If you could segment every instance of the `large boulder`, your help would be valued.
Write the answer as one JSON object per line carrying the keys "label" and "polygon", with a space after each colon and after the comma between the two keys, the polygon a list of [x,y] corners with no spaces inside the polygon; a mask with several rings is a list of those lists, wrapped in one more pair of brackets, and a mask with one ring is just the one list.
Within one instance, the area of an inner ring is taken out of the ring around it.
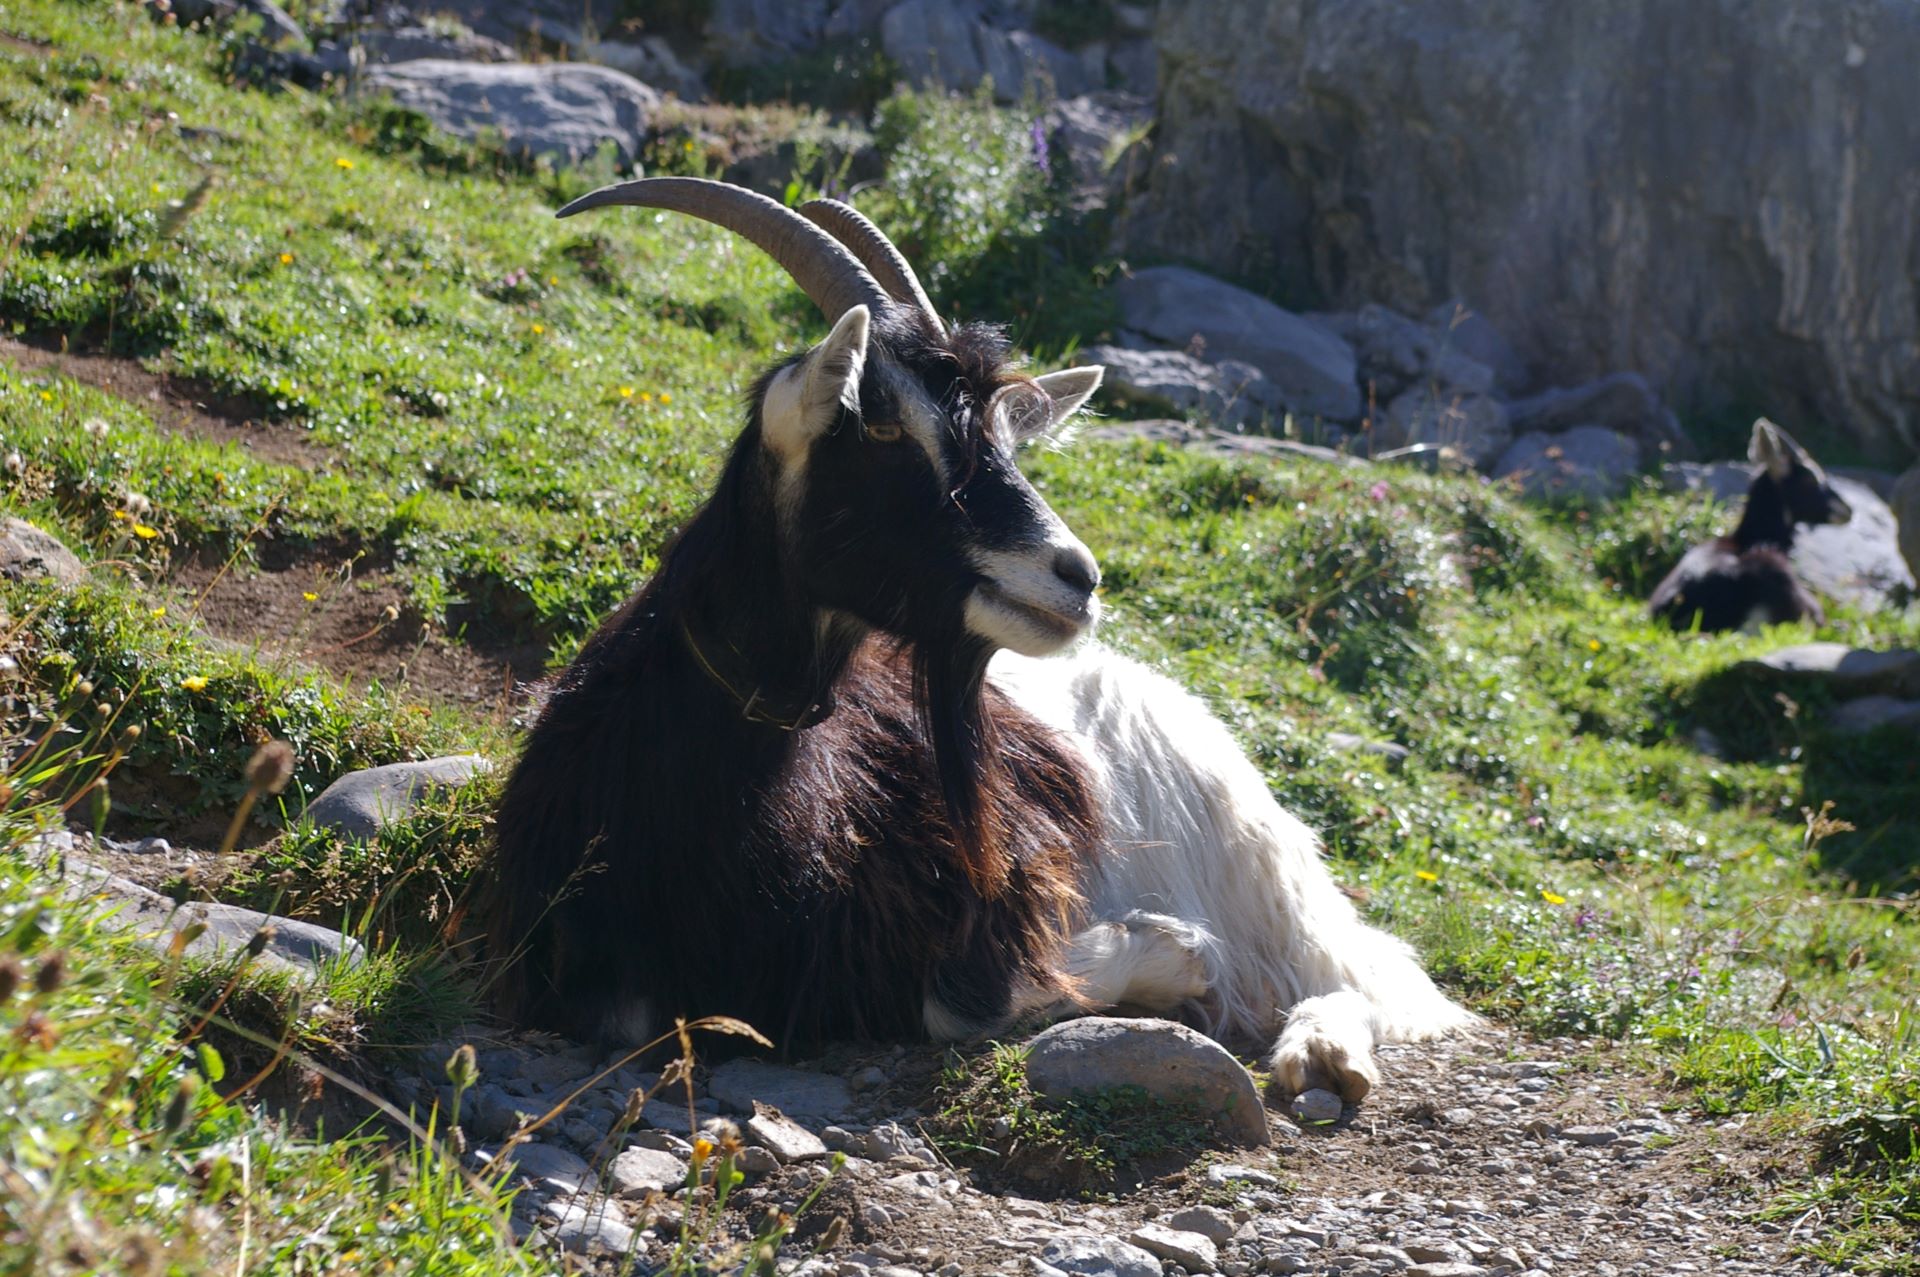
{"label": "large boulder", "polygon": [[1501,455],[1492,472],[1494,478],[1510,480],[1524,496],[1542,500],[1582,498],[1596,500],[1616,497],[1624,491],[1640,467],[1640,447],[1633,439],[1599,426],[1585,425],[1554,434],[1535,432],[1522,435]]}
{"label": "large boulder", "polygon": [[1166,1101],[1195,1104],[1218,1116],[1220,1134],[1237,1144],[1263,1146],[1271,1140],[1266,1114],[1253,1079],[1234,1057],[1212,1040],[1186,1026],[1162,1020],[1100,1016],[1067,1021],[1043,1031],[1029,1042],[1026,1079],[1036,1093],[1061,1099],[1130,1085]]}
{"label": "large boulder", "polygon": [[612,143],[619,163],[629,164],[638,156],[644,136],[661,100],[659,92],[619,71],[588,63],[482,64],[433,58],[369,67],[363,79],[368,88],[389,93],[399,105],[418,111],[446,130],[471,139],[491,131],[502,138],[510,152],[571,163],[591,157],[603,143]]}
{"label": "large boulder", "polygon": [[1273,382],[1286,406],[1299,413],[1343,422],[1358,419],[1362,406],[1353,347],[1334,332],[1246,290],[1185,267],[1165,266],[1135,271],[1113,287],[1124,325],[1173,347],[1195,351],[1210,360],[1239,359],[1261,370]]}
{"label": "large boulder", "polygon": [[1374,455],[1416,444],[1434,444],[1454,449],[1476,468],[1487,468],[1503,455],[1514,436],[1505,406],[1487,395],[1458,393],[1431,384],[1417,384],[1392,400],[1384,417],[1374,420],[1373,448]]}
{"label": "large boulder", "polygon": [[1082,350],[1082,361],[1107,368],[1102,390],[1129,403],[1168,408],[1176,412],[1193,413],[1229,425],[1256,423],[1278,416],[1281,410],[1277,388],[1253,366],[1232,359],[1215,365],[1180,351],[1128,349],[1100,344]]}
{"label": "large boulder", "polygon": [[1470,300],[1546,380],[1572,386],[1620,368],[1635,369],[1685,415],[1730,416],[1744,404],[1767,403],[1789,428],[1829,421],[1872,452],[1910,457],[1920,443],[1920,186],[1910,179],[1920,140],[1920,7],[1902,0],[1622,0],[1602,5],[1503,0],[1164,0],[1156,33],[1162,108],[1148,188],[1130,203],[1122,247],[1256,280],[1292,305],[1349,308],[1375,300],[1416,315],[1454,295]]}

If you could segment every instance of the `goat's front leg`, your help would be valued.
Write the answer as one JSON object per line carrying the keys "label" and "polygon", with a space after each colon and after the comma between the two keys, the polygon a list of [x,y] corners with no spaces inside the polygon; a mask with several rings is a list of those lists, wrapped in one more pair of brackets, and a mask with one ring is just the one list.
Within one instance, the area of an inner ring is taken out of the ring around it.
{"label": "goat's front leg", "polygon": [[1305,999],[1293,1007],[1270,1058],[1272,1091],[1289,1097],[1314,1088],[1333,1091],[1349,1102],[1358,1102],[1380,1083],[1380,1075],[1372,1054],[1376,1039],[1373,1007],[1361,993],[1347,990]]}

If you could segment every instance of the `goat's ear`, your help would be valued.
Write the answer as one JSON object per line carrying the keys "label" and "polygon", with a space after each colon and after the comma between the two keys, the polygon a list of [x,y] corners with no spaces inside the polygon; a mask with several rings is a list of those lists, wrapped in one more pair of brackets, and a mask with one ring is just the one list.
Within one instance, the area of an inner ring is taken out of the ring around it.
{"label": "goat's ear", "polygon": [[770,447],[783,457],[799,458],[814,439],[833,425],[842,407],[857,412],[860,404],[860,386],[870,338],[870,312],[860,304],[846,311],[823,341],[772,380],[762,407],[763,436]]}
{"label": "goat's ear", "polygon": [[1763,467],[1774,480],[1784,480],[1793,470],[1797,459],[1798,447],[1776,425],[1765,417],[1755,421],[1749,447],[1749,461]]}
{"label": "goat's ear", "polygon": [[1047,393],[1053,404],[1052,420],[1056,427],[1071,418],[1084,404],[1103,382],[1104,366],[1091,365],[1077,367],[1041,375],[1035,379],[1036,384]]}

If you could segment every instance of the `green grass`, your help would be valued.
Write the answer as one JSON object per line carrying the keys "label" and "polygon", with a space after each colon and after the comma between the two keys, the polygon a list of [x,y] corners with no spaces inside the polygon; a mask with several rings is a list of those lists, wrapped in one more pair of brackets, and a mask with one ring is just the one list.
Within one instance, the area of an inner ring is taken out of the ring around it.
{"label": "green grass", "polygon": [[[248,977],[230,1001],[249,1027],[314,1052],[372,1050],[463,1014],[475,992],[442,946],[485,836],[485,787],[362,844],[299,827],[304,802],[348,768],[462,748],[508,757],[515,739],[497,725],[305,669],[284,652],[219,644],[159,581],[178,563],[331,563],[357,555],[392,571],[414,615],[458,637],[463,622],[535,639],[561,660],[639,582],[708,488],[754,373],[822,330],[802,297],[752,249],[686,219],[614,213],[559,223],[548,212],[593,175],[529,171],[377,106],[229,84],[217,41],[155,25],[131,4],[3,0],[0,31],[54,44],[47,56],[0,43],[0,228],[0,313],[20,336],[130,356],[249,406],[297,458],[171,434],[150,409],[48,374],[0,368],[1,504],[56,531],[97,568],[84,591],[0,584],[10,740],[37,739],[64,710],[108,704],[106,733],[57,735],[76,752],[14,800],[92,813],[91,775],[108,762],[112,816],[157,833],[231,810],[246,753],[268,736],[295,743],[295,781],[266,824],[293,826],[221,890],[362,934],[381,959],[322,1016],[272,980]],[[1907,737],[1836,738],[1815,687],[1753,684],[1736,664],[1808,631],[1690,639],[1648,624],[1640,601],[1661,572],[1723,515],[1647,484],[1611,508],[1530,509],[1466,478],[1195,456],[1158,446],[1104,444],[1030,458],[1035,483],[1102,560],[1113,644],[1167,670],[1214,705],[1287,803],[1324,832],[1340,880],[1366,893],[1373,918],[1416,941],[1448,987],[1491,1015],[1534,1032],[1606,1036],[1681,1080],[1700,1109],[1762,1114],[1792,1175],[1756,1213],[1822,1212],[1821,1253],[1861,1269],[1913,1274],[1920,1221],[1911,991],[1916,985],[1920,765]],[[444,1271],[502,1271],[492,1203],[447,1179],[418,1142],[300,1145],[229,1103],[186,1145],[153,1137],[179,1076],[198,1066],[182,1032],[227,979],[218,969],[156,973],[73,905],[48,904],[19,948],[66,948],[95,1001],[58,1004],[64,1036],[0,1069],[20,1114],[103,1112],[77,1126],[0,1117],[4,1165],[47,1174],[6,1223],[59,1249],[71,1228],[49,1205],[70,1188],[115,1239],[193,1224],[139,1203],[159,1183],[210,1194],[189,1172],[208,1148],[242,1148],[295,1234],[326,1186],[356,1203],[325,1244],[405,1265],[419,1235],[458,1240]],[[1063,360],[1103,328],[1097,227],[1064,219],[1032,157],[1024,116],[972,101],[902,97],[883,104],[881,138],[895,169],[864,206],[905,241],[946,309],[1011,322],[1029,346]],[[995,170],[984,221],[929,197],[933,157],[962,153]],[[1920,644],[1920,610],[1867,614],[1840,606],[1820,636],[1880,647]],[[227,1224],[179,1253],[229,1265],[236,1197],[212,1195]],[[1336,730],[1408,745],[1404,766],[1330,748]],[[45,890],[25,866],[6,860],[4,908],[28,911]],[[0,1040],[15,1042],[30,1013],[19,997],[0,1013]],[[1702,727],[1722,742],[1718,758],[1691,743]]]}

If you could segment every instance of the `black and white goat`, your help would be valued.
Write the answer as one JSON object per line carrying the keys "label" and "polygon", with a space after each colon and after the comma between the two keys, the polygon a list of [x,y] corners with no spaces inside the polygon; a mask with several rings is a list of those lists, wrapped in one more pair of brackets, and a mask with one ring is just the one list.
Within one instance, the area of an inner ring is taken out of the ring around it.
{"label": "black and white goat", "polygon": [[844,1036],[970,1038],[1033,1020],[1111,1006],[1185,1017],[1225,1040],[1273,1041],[1276,1085],[1288,1093],[1320,1085],[1357,1100],[1376,1083],[1375,1042],[1429,1038],[1474,1020],[1437,991],[1404,943],[1364,925],[1321,865],[1315,836],[1274,802],[1261,776],[1202,704],[1150,670],[1085,641],[1098,615],[1096,561],[1019,473],[1015,449],[1062,426],[1100,383],[1098,367],[1025,377],[995,328],[943,325],[895,248],[852,208],[819,200],[798,213],[739,188],[688,179],[649,179],[603,189],[560,211],[627,203],[676,210],[728,227],[772,254],[833,324],[823,342],[762,376],[715,493],[667,549],[655,577],[592,637],[552,689],[503,796],[486,918],[508,1016],[578,1036],[642,1042],[677,1015],[734,1014],[789,1046]]}
{"label": "black and white goat", "polygon": [[1763,417],[1754,423],[1748,458],[1760,468],[1749,488],[1742,516],[1732,533],[1693,547],[1658,585],[1649,602],[1650,613],[1676,630],[1714,632],[1806,620],[1818,626],[1826,620],[1820,604],[1794,574],[1789,557],[1797,525],[1845,524],[1852,516],[1849,505],[1834,491],[1823,470],[1785,431]]}

